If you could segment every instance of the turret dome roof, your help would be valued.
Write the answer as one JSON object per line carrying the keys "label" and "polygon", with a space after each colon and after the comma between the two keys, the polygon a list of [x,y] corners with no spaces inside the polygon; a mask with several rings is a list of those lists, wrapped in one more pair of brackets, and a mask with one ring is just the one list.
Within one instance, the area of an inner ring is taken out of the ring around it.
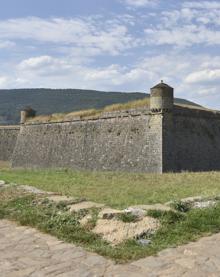
{"label": "turret dome roof", "polygon": [[174,89],[172,87],[167,84],[163,82],[163,80],[160,81],[162,82],[158,84],[153,87],[152,88],[152,89],[157,88],[169,88]]}

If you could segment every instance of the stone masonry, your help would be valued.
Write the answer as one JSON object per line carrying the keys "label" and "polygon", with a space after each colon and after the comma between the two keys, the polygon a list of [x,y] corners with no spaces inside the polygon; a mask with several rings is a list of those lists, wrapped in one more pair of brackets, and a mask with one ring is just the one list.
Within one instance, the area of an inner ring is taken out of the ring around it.
{"label": "stone masonry", "polygon": [[[198,171],[220,170],[220,112],[173,105],[173,88],[161,82],[151,89],[150,107],[133,110],[104,113],[98,117],[78,118],[69,122],[51,123],[25,123],[23,114],[20,130],[16,127],[16,133],[12,127],[8,129],[4,127],[0,128],[1,135],[0,140],[0,160],[10,159],[13,167],[30,168],[70,168],[75,169],[141,172],[160,173],[164,172]],[[4,153],[8,149],[7,155]]]}

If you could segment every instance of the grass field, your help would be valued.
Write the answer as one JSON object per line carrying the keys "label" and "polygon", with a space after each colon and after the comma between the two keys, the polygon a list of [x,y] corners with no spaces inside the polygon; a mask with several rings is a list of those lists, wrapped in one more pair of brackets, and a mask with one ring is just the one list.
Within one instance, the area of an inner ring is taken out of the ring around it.
{"label": "grass field", "polygon": [[123,208],[137,204],[164,203],[171,200],[178,200],[185,197],[194,196],[215,196],[220,195],[220,172],[194,173],[165,174],[161,175],[157,174],[127,173],[73,171],[71,170],[11,170],[4,167],[0,170],[0,179],[19,184],[23,184],[32,185],[38,188],[48,191],[60,192],[61,194],[83,198],[106,204],[115,208]]}

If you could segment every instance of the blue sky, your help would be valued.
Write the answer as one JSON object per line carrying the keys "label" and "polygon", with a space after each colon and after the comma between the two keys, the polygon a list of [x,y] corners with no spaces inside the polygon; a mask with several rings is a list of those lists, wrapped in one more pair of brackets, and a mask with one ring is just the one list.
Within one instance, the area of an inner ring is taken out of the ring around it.
{"label": "blue sky", "polygon": [[1,7],[0,12],[0,88],[48,87],[55,88],[80,88],[119,91],[138,91],[149,92],[149,88],[162,79],[175,88],[175,93],[177,97],[187,98],[212,108],[220,109],[220,1],[135,0],[12,0],[0,0]]}

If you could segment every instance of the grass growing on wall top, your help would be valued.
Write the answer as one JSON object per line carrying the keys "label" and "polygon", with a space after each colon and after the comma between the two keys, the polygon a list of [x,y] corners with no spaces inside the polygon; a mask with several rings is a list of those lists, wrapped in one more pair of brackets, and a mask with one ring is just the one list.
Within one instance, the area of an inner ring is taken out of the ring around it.
{"label": "grass growing on wall top", "polygon": [[[151,98],[147,97],[142,99],[130,101],[126,103],[120,103],[116,104],[108,105],[103,108],[99,109],[95,109],[95,108],[76,111],[75,111],[68,113],[55,113],[48,115],[39,115],[35,117],[27,119],[28,124],[29,123],[44,123],[57,122],[70,121],[77,118],[83,119],[93,117],[98,117],[103,113],[108,112],[112,112],[129,110],[133,109],[144,108],[144,107],[149,108],[150,104],[150,99]],[[212,110],[210,110],[201,106],[191,104],[191,106],[189,103],[185,104],[180,103],[174,99],[174,103],[178,106],[179,106],[190,109],[204,110],[212,112],[215,112]]]}
{"label": "grass growing on wall top", "polygon": [[14,182],[20,184],[32,185],[43,190],[59,192],[65,195],[80,197],[106,204],[112,207],[119,208],[123,208],[137,204],[162,203],[172,200],[177,200],[181,198],[192,196],[213,196],[220,195],[220,172],[194,173],[183,173],[175,174],[171,173],[162,175],[156,174],[128,173],[104,172],[94,172],[63,170],[20,170],[2,169],[0,172],[0,178],[9,182]]}
{"label": "grass growing on wall top", "polygon": [[103,109],[104,112],[108,112],[124,110],[133,109],[144,107],[149,107],[150,103],[150,99],[149,98],[145,98],[143,99],[138,100],[127,102],[128,103],[119,104],[115,104],[107,106]]}
{"label": "grass growing on wall top", "polygon": [[122,111],[123,110],[134,109],[144,107],[149,107],[149,98],[150,97],[139,100],[130,101],[126,103],[109,105],[102,109],[94,109],[82,110],[69,113],[57,113],[49,115],[40,115],[35,117],[28,120],[29,123],[51,122],[70,121],[74,118],[79,117],[82,119],[88,117],[94,117],[99,116],[104,112]]}

